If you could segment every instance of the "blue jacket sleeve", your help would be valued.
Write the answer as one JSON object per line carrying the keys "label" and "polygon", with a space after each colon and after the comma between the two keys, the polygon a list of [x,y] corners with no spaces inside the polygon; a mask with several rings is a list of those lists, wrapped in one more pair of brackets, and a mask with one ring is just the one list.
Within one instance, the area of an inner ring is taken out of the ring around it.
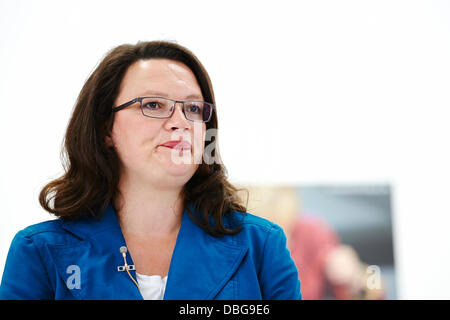
{"label": "blue jacket sleeve", "polygon": [[270,231],[265,242],[262,263],[260,271],[260,280],[263,299],[272,300],[301,300],[302,296],[300,288],[300,282],[297,268],[286,245],[286,237],[281,227],[274,225]]}
{"label": "blue jacket sleeve", "polygon": [[0,287],[0,300],[35,299],[53,299],[53,293],[45,266],[35,244],[30,236],[23,230],[16,234],[13,240],[8,253]]}

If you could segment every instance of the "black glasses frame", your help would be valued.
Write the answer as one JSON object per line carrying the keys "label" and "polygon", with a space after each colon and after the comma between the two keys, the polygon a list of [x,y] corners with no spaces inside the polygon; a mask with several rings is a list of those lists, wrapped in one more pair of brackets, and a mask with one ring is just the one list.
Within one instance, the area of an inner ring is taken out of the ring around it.
{"label": "black glasses frame", "polygon": [[[117,112],[127,107],[139,102],[141,111],[143,115],[147,117],[161,119],[169,118],[173,115],[177,103],[181,103],[183,107],[182,110],[184,115],[187,120],[194,122],[207,122],[211,119],[215,106],[212,104],[204,101],[198,100],[176,100],[164,97],[156,96],[148,96],[144,97],[138,97],[125,103],[111,109],[113,112]],[[142,107],[142,100],[148,98],[158,98],[168,100],[174,102],[172,110],[168,116],[164,117],[159,117],[146,115]],[[196,120],[190,119],[186,116],[185,107],[185,102],[200,102],[204,104],[209,105],[212,109],[208,119],[206,120]]]}

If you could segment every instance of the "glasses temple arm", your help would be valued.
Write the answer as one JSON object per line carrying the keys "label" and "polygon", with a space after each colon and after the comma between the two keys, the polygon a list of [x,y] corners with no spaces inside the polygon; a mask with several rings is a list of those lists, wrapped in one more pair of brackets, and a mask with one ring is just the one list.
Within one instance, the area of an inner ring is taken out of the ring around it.
{"label": "glasses temple arm", "polygon": [[121,110],[137,102],[140,102],[141,100],[141,98],[136,98],[119,106],[115,107],[112,108],[113,112],[116,112]]}

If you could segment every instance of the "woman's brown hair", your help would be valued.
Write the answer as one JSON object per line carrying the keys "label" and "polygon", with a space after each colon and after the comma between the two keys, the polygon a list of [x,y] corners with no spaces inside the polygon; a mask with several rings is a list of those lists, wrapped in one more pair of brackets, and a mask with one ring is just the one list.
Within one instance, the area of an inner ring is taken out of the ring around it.
{"label": "woman's brown hair", "polygon": [[[111,49],[86,81],[79,95],[71,118],[67,128],[61,155],[65,174],[45,185],[39,194],[39,202],[45,210],[64,220],[74,220],[90,215],[100,219],[107,206],[119,196],[118,184],[120,176],[120,160],[114,148],[106,146],[105,137],[111,133],[114,117],[113,107],[124,75],[130,65],[137,61],[158,58],[175,60],[183,63],[192,70],[199,84],[205,101],[215,105],[214,93],[209,76],[202,64],[190,50],[176,43],[165,41],[152,41],[148,42],[139,42],[135,45],[125,44]],[[217,160],[210,164],[202,162],[193,176],[183,188],[184,206],[191,218],[207,232],[215,236],[239,233],[240,227],[228,229],[224,224],[223,217],[233,210],[245,213],[246,207],[237,194],[240,190],[228,182],[226,170],[219,156],[217,141],[205,141],[205,151],[210,143],[215,143],[211,153],[212,158]],[[217,114],[215,109],[210,121],[206,123],[206,129],[218,128]],[[188,206],[191,202],[194,210],[201,217],[194,217]],[[53,199],[53,205],[49,204]],[[211,226],[211,218],[214,222]]]}

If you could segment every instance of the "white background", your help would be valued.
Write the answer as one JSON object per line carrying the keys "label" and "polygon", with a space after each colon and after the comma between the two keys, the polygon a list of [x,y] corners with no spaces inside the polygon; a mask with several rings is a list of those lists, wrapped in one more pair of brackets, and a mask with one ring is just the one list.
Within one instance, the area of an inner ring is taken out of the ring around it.
{"label": "white background", "polygon": [[21,228],[51,218],[39,205],[37,199],[41,186],[62,173],[59,155],[65,129],[77,96],[84,82],[105,53],[116,45],[154,39],[174,40],[192,50],[204,64],[210,75],[215,89],[219,118],[220,148],[231,182],[276,183],[329,183],[350,184],[389,183],[393,188],[393,216],[398,295],[402,299],[450,299],[450,168],[449,136],[450,78],[450,1],[160,1],[34,1],[0,0],[0,196],[1,210],[0,239],[0,275],[12,236]]}

